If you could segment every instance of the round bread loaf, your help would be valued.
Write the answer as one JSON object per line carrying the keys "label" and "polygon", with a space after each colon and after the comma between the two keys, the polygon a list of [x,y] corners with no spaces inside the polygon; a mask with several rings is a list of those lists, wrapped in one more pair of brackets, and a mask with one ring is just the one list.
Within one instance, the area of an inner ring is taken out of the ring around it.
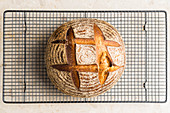
{"label": "round bread loaf", "polygon": [[102,20],[86,18],[81,19],[73,20],[66,23],[57,28],[51,36],[48,41],[47,46],[45,57],[47,68],[47,73],[50,79],[55,86],[61,91],[66,94],[76,97],[83,97],[81,98],[93,97],[101,94],[112,88],[114,85],[120,78],[125,68],[125,49],[123,41],[120,35],[115,28],[108,23]]}

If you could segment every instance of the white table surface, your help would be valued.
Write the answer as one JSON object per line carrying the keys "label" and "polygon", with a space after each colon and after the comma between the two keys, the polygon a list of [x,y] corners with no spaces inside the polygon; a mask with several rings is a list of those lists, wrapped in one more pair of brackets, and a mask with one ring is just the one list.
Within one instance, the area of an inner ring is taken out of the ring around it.
{"label": "white table surface", "polygon": [[[168,49],[169,51],[170,44],[169,35],[170,37],[169,31],[170,25],[169,20],[170,14],[169,16],[170,10],[170,0],[128,0],[130,1],[124,0],[71,0],[0,0],[0,15],[1,13],[0,20],[0,54],[0,113],[44,113],[42,112],[54,113],[58,112],[65,113],[107,113],[141,113],[166,113],[170,112],[170,98],[168,95],[168,101],[165,103],[122,103],[94,104],[90,103],[82,104],[83,103],[77,104],[72,104],[74,103],[68,104],[65,103],[61,104],[56,103],[54,104],[7,104],[3,103],[2,98],[2,67],[3,65],[2,60],[3,62],[2,56],[3,50],[2,52],[3,47],[2,44],[3,35],[2,30],[3,14],[4,10],[9,9],[29,9],[33,10],[37,9],[50,10],[140,10],[144,10],[159,9],[167,11],[168,17]],[[168,84],[168,93],[170,89],[170,84]],[[170,83],[169,77],[169,74],[168,77],[168,82]],[[168,65],[170,62],[168,58]],[[169,66],[168,67],[168,73],[169,71]],[[170,51],[169,53],[168,51],[168,57],[169,55]]]}

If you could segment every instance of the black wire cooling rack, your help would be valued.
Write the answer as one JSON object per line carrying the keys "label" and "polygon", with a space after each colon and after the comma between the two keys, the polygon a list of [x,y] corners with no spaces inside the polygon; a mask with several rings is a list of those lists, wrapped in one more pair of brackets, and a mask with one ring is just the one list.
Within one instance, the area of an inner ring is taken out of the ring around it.
{"label": "black wire cooling rack", "polygon": [[[153,102],[155,103],[166,102],[167,98],[167,16],[165,11],[33,11],[9,10],[4,12],[3,35],[3,101],[7,103],[83,103],[126,102]],[[125,71],[121,78],[118,82],[112,89],[101,95],[93,98],[77,98],[65,95],[56,89],[49,80],[46,73],[44,58],[44,53],[48,38],[60,25],[68,21],[80,18],[94,18],[106,21],[114,26],[122,36],[125,43],[127,57],[126,62],[127,62]]]}

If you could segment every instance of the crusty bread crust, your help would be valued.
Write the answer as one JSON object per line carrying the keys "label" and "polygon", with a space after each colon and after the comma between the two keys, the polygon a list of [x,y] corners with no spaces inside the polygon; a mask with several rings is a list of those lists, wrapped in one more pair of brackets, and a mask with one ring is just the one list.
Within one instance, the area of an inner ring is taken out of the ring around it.
{"label": "crusty bread crust", "polygon": [[[47,73],[49,77],[52,82],[56,87],[57,88],[64,93],[75,97],[83,97],[81,98],[93,97],[101,94],[112,88],[115,83],[119,80],[125,68],[125,47],[122,39],[120,35],[115,28],[106,22],[101,20],[86,18],[70,21],[60,26],[51,36],[48,41],[46,50],[45,59],[47,66]],[[51,43],[57,40],[64,40],[66,39],[66,35],[69,28],[72,27],[74,31],[75,38],[77,38],[80,44],[76,44],[76,54],[75,52],[77,65],[83,65],[96,64],[96,46],[94,45],[89,45],[95,42],[89,40],[89,44],[85,45],[83,44],[82,46],[81,38],[84,39],[84,38],[89,39],[94,39],[94,32],[93,25],[96,24],[101,30],[106,40],[114,41],[120,44],[120,46],[119,47],[107,46],[107,49],[114,64],[121,67],[115,71],[111,72],[109,72],[108,76],[105,82],[101,85],[99,78],[98,73],[94,72],[78,72],[80,82],[78,90],[75,86],[71,77],[71,76],[70,72],[64,71],[60,71],[52,67],[52,65],[61,64],[68,64],[65,46],[67,45],[63,44]]]}

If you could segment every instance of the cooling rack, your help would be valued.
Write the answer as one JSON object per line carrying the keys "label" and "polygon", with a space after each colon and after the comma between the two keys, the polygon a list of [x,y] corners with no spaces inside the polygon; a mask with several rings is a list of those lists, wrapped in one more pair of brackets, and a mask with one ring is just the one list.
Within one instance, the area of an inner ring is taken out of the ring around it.
{"label": "cooling rack", "polygon": [[[167,15],[165,11],[40,11],[18,10],[8,10],[4,12],[3,27],[3,98],[4,103],[110,103],[115,102],[154,103],[159,103],[166,102],[167,98]],[[56,89],[49,80],[47,76],[44,59],[44,54],[47,41],[51,34],[62,24],[71,20],[77,19],[80,18],[94,18],[106,21],[116,28],[122,36],[125,43],[126,51],[126,68],[124,73],[119,81],[112,89],[101,95],[93,98],[78,98],[65,95]]]}

